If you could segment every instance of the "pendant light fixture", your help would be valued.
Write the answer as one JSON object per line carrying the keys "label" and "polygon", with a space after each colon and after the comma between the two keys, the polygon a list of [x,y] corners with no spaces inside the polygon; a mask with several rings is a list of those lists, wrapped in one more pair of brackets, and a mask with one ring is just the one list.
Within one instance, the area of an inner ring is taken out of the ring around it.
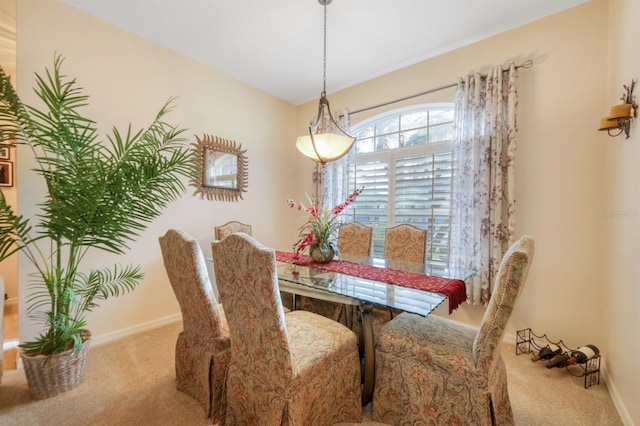
{"label": "pendant light fixture", "polygon": [[322,164],[342,158],[351,148],[355,142],[355,138],[347,134],[336,122],[331,113],[326,95],[327,19],[327,6],[333,0],[317,0],[324,8],[324,41],[323,82],[323,90],[319,102],[318,115],[316,121],[309,128],[309,135],[297,137],[296,148],[306,156],[317,162]]}

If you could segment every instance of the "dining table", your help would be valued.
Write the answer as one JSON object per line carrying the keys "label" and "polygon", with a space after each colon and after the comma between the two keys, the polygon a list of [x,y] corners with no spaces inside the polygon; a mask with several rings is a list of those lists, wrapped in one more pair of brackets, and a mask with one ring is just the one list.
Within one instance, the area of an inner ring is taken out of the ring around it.
{"label": "dining table", "polygon": [[359,344],[363,367],[363,378],[362,401],[364,406],[372,400],[375,377],[375,355],[372,313],[374,306],[426,316],[448,300],[450,313],[466,300],[466,286],[464,273],[443,262],[414,263],[388,260],[381,258],[342,255],[328,263],[316,263],[310,257],[276,250],[277,272],[280,291],[292,296],[293,309],[298,309],[298,299],[303,296],[357,307],[359,326]]}

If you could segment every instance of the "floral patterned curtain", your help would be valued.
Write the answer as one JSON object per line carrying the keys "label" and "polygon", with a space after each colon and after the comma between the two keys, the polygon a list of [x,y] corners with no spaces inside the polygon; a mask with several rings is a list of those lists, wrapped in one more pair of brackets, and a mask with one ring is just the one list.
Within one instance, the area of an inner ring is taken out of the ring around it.
{"label": "floral patterned curtain", "polygon": [[455,106],[456,116],[455,120],[454,159],[457,171],[454,178],[453,205],[454,211],[453,236],[458,243],[453,246],[451,256],[458,268],[473,275],[467,283],[467,303],[486,305],[491,296],[493,281],[503,255],[514,240],[515,210],[514,174],[516,141],[517,71],[513,62],[507,71],[500,66],[492,67],[488,75],[473,73],[459,79],[456,93]]}

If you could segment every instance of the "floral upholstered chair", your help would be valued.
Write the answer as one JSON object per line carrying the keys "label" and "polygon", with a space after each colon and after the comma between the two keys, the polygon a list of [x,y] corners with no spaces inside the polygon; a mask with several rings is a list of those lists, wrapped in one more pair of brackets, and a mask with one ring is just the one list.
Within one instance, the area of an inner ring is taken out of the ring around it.
{"label": "floral upholstered chair", "polygon": [[427,231],[410,224],[401,224],[391,228],[387,228],[385,238],[384,259],[420,263],[424,263],[425,259],[427,235]]}
{"label": "floral upholstered chair", "polygon": [[[349,256],[366,257],[370,256],[372,233],[372,228],[357,222],[352,222],[340,226],[338,233],[338,238],[337,243],[339,255],[343,260],[349,260]],[[300,308],[312,312],[316,313],[340,322],[355,331],[359,333],[359,326],[355,322],[357,314],[357,307],[354,305],[346,305],[329,301],[315,299],[311,297],[300,296]]]}
{"label": "floral upholstered chair", "polygon": [[372,406],[372,417],[374,421],[392,424],[471,424],[476,425],[513,424],[513,417],[508,394],[505,364],[500,354],[500,345],[504,336],[505,328],[518,297],[525,283],[534,253],[534,239],[525,235],[512,245],[501,261],[494,286],[494,292],[478,329],[440,317],[431,315],[425,318],[414,314],[403,313],[388,323],[381,329],[376,349],[376,378]]}
{"label": "floral upholstered chair", "polygon": [[251,225],[246,224],[236,221],[231,221],[220,226],[214,227],[215,240],[221,240],[233,233],[242,232],[252,236],[252,229]]}
{"label": "floral upholstered chair", "polygon": [[230,330],[232,354],[227,380],[227,402],[226,425],[330,425],[342,422],[361,422],[362,416],[360,380],[361,376],[356,334],[341,324],[307,311],[294,311],[285,315],[280,300],[274,250],[263,246],[250,236],[239,232],[212,244],[216,277]]}
{"label": "floral upholstered chair", "polygon": [[372,228],[356,221],[339,226],[338,239],[337,243],[339,254],[367,257],[370,256],[372,236]]}
{"label": "floral upholstered chair", "polygon": [[[418,263],[424,264],[425,260],[427,231],[410,224],[401,224],[394,227],[386,229],[384,255],[385,260],[390,261]],[[377,306],[373,306],[371,317],[374,336],[374,342],[378,339],[379,331],[382,326],[401,313],[401,311],[389,308],[384,308]],[[408,265],[403,266],[405,269]]]}
{"label": "floral upholstered chair", "polygon": [[224,422],[225,403],[224,384],[231,354],[229,333],[222,307],[216,300],[211,286],[201,250],[196,240],[192,238],[180,229],[170,229],[159,239],[165,268],[182,313],[183,331],[179,334],[176,345],[175,362],[177,389],[196,399],[203,407],[208,417],[212,418],[213,422]]}

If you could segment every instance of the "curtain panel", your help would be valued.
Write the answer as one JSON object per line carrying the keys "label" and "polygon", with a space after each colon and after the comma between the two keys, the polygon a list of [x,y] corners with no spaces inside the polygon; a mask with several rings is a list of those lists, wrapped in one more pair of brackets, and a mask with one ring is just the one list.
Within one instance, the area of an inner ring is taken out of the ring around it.
{"label": "curtain panel", "polygon": [[487,75],[475,72],[458,79],[455,101],[454,162],[456,169],[453,192],[453,226],[454,242],[451,256],[457,267],[473,277],[467,282],[467,303],[486,305],[491,296],[493,281],[503,255],[514,240],[515,207],[514,174],[516,143],[517,70],[513,62],[506,71],[501,66],[493,67]]}
{"label": "curtain panel", "polygon": [[[467,303],[487,305],[491,295],[493,282],[503,255],[514,241],[515,217],[515,155],[516,147],[517,67],[512,62],[506,70],[499,66],[492,67],[487,75],[475,71],[458,79],[455,98],[454,151],[454,172],[452,202],[453,215],[452,224],[451,266],[471,277],[467,282]],[[352,152],[339,160],[323,165],[318,164],[314,173],[314,179],[318,204],[331,207],[340,203],[349,195],[348,181]],[[338,115],[342,119],[339,125],[349,133],[349,117],[346,112]]]}

